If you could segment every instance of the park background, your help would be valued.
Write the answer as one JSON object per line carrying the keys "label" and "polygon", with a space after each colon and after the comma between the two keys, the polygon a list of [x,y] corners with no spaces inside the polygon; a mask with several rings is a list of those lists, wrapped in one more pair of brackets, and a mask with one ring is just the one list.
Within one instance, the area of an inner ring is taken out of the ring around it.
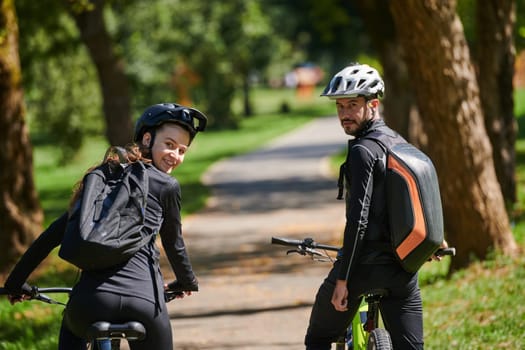
{"label": "park background", "polygon": [[[322,1],[232,0],[223,2],[150,0],[103,0],[39,1],[1,1],[2,35],[0,62],[2,69],[0,127],[2,147],[0,193],[0,240],[5,253],[0,258],[0,269],[4,277],[37,234],[66,208],[72,187],[88,167],[98,162],[108,144],[123,144],[129,141],[134,121],[146,106],[162,101],[174,101],[195,106],[210,116],[210,131],[192,146],[191,160],[175,174],[187,194],[184,205],[185,216],[203,207],[209,194],[199,178],[214,161],[251,150],[315,117],[333,114],[333,104],[317,97],[331,75],[350,62],[358,61],[378,67],[385,79],[387,93],[383,102],[386,121],[432,157],[440,174],[447,238],[459,251],[446,270],[432,271],[422,279],[434,287],[425,300],[441,306],[443,319],[465,318],[457,336],[476,340],[472,348],[480,348],[479,337],[487,348],[523,348],[524,309],[523,305],[525,208],[525,87],[525,1],[446,1],[414,0]],[[59,311],[32,305],[10,306],[4,302],[0,303],[0,349],[47,348],[56,341]],[[30,281],[44,285],[74,283],[77,271],[52,255]],[[441,305],[461,280],[471,281],[472,297],[468,305]],[[444,334],[454,331],[442,325]]]}

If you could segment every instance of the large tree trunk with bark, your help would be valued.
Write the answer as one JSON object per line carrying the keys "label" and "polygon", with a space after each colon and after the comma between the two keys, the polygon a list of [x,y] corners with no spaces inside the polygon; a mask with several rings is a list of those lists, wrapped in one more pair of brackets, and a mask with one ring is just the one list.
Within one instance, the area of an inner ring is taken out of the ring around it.
{"label": "large tree trunk with bark", "polygon": [[517,134],[517,123],[514,115],[513,84],[515,53],[513,41],[513,31],[515,23],[516,5],[514,0],[488,0],[478,1],[477,10],[477,25],[478,41],[477,59],[479,67],[478,80],[480,90],[481,102],[485,118],[485,124],[493,149],[493,155],[497,177],[499,181],[507,207],[510,210],[517,199],[515,169],[516,156],[515,151],[515,145]]}
{"label": "large tree trunk with bark", "polygon": [[417,140],[412,139],[410,116],[414,110],[417,119],[417,108],[415,105],[415,98],[411,89],[407,88],[409,85],[407,72],[402,49],[397,38],[396,31],[388,5],[388,0],[364,0],[356,3],[362,16],[367,32],[376,48],[383,68],[383,76],[385,84],[385,97],[383,101],[384,109],[384,117],[389,126],[409,140],[418,144]]}
{"label": "large tree trunk with bark", "polygon": [[0,280],[4,277],[32,241],[41,228],[43,216],[39,203],[33,179],[33,171],[32,148],[24,118],[23,93],[21,82],[21,73],[18,49],[18,29],[13,0],[0,0],[0,7],[0,150],[0,246],[2,250],[0,257]]}
{"label": "large tree trunk with bark", "polygon": [[106,136],[111,145],[124,145],[132,141],[133,129],[131,114],[131,99],[128,79],[125,74],[123,61],[114,53],[112,40],[106,29],[103,14],[105,0],[90,0],[87,8],[81,7],[77,1],[66,1],[68,10],[74,19],[82,39],[86,46],[97,71],[103,96],[103,107],[106,124]]}
{"label": "large tree trunk with bark", "polygon": [[452,261],[451,270],[467,266],[473,256],[483,259],[494,248],[501,250],[504,254],[514,255],[518,249],[511,232],[502,194],[495,171],[491,147],[484,124],[476,75],[470,57],[461,22],[455,11],[455,1],[419,0],[393,0],[390,5],[400,40],[406,54],[407,64],[415,89],[424,129],[429,137],[429,153],[437,168],[441,189],[447,238],[450,244],[457,247],[458,254]]}

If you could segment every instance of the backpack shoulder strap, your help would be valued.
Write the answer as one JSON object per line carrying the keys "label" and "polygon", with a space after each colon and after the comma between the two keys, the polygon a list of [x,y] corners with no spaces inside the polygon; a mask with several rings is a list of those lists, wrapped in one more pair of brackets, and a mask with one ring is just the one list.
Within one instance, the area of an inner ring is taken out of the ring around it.
{"label": "backpack shoulder strap", "polygon": [[380,126],[372,130],[367,134],[362,137],[365,139],[369,139],[374,141],[380,145],[385,151],[385,152],[392,148],[394,145],[402,143],[408,143],[403,137],[393,130],[385,125],[384,126]]}
{"label": "backpack shoulder strap", "polygon": [[129,189],[135,194],[137,190],[142,193],[137,197],[141,199],[140,205],[144,208],[146,207],[149,190],[149,181],[147,165],[140,161],[137,161],[127,165],[125,170],[128,174],[129,185],[132,186],[132,182],[134,187]]}

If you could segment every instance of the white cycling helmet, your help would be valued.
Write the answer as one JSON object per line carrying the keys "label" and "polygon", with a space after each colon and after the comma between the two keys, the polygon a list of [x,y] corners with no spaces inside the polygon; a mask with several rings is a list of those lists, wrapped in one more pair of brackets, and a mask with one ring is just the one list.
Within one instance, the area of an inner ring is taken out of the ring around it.
{"label": "white cycling helmet", "polygon": [[321,96],[326,96],[332,99],[353,97],[362,96],[366,98],[373,98],[382,97],[384,93],[384,83],[377,70],[365,64],[355,64],[346,67],[335,75],[325,89]]}

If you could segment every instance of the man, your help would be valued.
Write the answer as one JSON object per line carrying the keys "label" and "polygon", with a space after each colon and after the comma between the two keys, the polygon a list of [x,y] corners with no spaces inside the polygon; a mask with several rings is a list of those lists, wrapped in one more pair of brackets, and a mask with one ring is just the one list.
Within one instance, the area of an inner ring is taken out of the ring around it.
{"label": "man", "polygon": [[340,179],[340,198],[346,188],[346,223],[342,249],[331,271],[320,287],[311,314],[310,321],[305,340],[306,350],[328,350],[333,342],[344,333],[360,304],[362,294],[375,288],[385,288],[389,294],[381,300],[380,308],[385,326],[390,332],[394,349],[423,349],[423,335],[422,302],[416,273],[406,272],[396,260],[391,249],[385,194],[386,158],[385,150],[375,141],[364,137],[372,132],[382,132],[393,138],[402,138],[385,124],[379,113],[379,99],[384,93],[384,83],[377,71],[368,65],[352,64],[337,73],[329,83],[322,95],[335,100],[339,119],[344,132],[354,138],[349,141],[347,159],[341,168]]}

